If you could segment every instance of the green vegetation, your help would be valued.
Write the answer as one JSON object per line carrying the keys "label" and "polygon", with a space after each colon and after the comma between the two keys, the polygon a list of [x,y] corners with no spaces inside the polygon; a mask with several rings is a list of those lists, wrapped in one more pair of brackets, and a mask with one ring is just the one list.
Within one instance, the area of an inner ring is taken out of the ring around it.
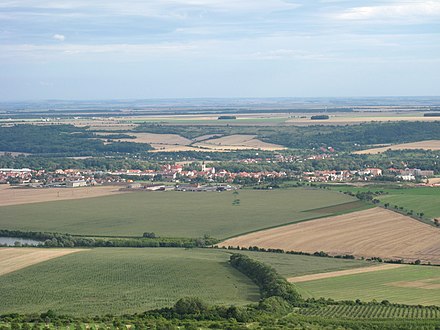
{"label": "green vegetation", "polygon": [[440,305],[440,267],[430,266],[412,266],[406,265],[398,268],[353,275],[348,275],[306,282],[297,283],[298,290],[305,297],[313,297],[317,298],[321,297],[330,298],[337,300],[347,300],[360,299],[365,301],[378,300],[376,301],[387,300],[393,303],[399,303],[421,305]]}
{"label": "green vegetation", "polygon": [[230,256],[230,261],[231,265],[251,279],[260,289],[261,297],[264,298],[279,297],[286,301],[290,304],[295,305],[302,302],[302,298],[295,289],[294,286],[287,282],[287,280],[277,273],[275,269],[261,262],[254,260],[243,254],[236,253]]}
{"label": "green vegetation", "polygon": [[385,303],[372,305],[366,304],[356,304],[350,305],[346,304],[322,306],[314,308],[304,308],[299,311],[302,315],[326,317],[327,318],[333,318],[337,317],[363,319],[440,319],[440,309],[436,307],[400,306],[391,306],[384,302]]}
{"label": "green vegetation", "polygon": [[114,154],[121,153],[125,154],[130,153],[144,153],[153,148],[148,144],[140,144],[128,142],[113,142],[108,144],[104,144],[103,140],[90,131],[70,125],[50,125],[46,126],[28,125],[17,125],[9,127],[0,127],[0,150],[10,152],[22,152],[36,154],[47,154],[51,156],[79,156],[83,155],[88,156],[93,155]]}
{"label": "green vegetation", "polygon": [[380,194],[374,197],[384,203],[388,203],[387,208],[394,210],[396,205],[398,210],[409,212],[412,210],[413,215],[421,214],[422,213],[424,217],[431,218],[440,217],[440,187],[400,187],[396,185],[380,186],[382,185],[370,185],[365,187],[341,186],[334,187],[335,190],[353,193],[354,194],[372,192],[379,192]]}
{"label": "green vegetation", "polygon": [[281,145],[295,149],[310,149],[325,146],[331,146],[339,150],[350,151],[362,149],[366,146],[375,144],[398,143],[412,142],[424,140],[440,139],[440,121],[436,122],[387,122],[367,123],[358,125],[336,126],[324,126],[320,125],[303,127],[293,126],[233,126],[207,125],[195,126],[197,125],[180,125],[174,124],[168,125],[154,124],[148,123],[140,126],[136,129],[143,132],[158,133],[170,133],[179,134],[189,139],[208,134],[256,134],[258,138],[264,141]]}
{"label": "green vegetation", "polygon": [[358,260],[351,260],[327,258],[323,257],[274,253],[263,252],[239,251],[239,253],[249,256],[249,257],[272,267],[279,273],[285,277],[290,277],[299,276],[318,273],[322,273],[350,269],[375,265],[374,263]]}
{"label": "green vegetation", "polygon": [[1,207],[0,228],[30,231],[41,231],[88,235],[119,236],[141,236],[145,231],[152,232],[161,237],[190,237],[195,238],[207,235],[220,239],[247,232],[279,225],[325,216],[323,213],[303,212],[320,206],[329,206],[354,201],[353,197],[329,190],[317,189],[296,188],[292,189],[267,191],[253,190],[241,190],[239,193],[240,205],[232,205],[236,197],[232,192],[212,193],[171,192],[152,192],[128,193],[111,196],[64,201],[60,201]]}
{"label": "green vegetation", "polygon": [[[439,315],[440,308],[434,306],[428,307],[400,305],[392,304],[388,301],[363,303],[359,300],[336,302],[332,300],[316,299],[303,300],[296,290],[271,267],[242,254],[232,254],[230,260],[229,272],[234,267],[251,278],[260,288],[261,299],[258,304],[243,306],[227,306],[207,304],[200,298],[193,296],[181,297],[173,306],[134,314],[113,315],[108,313],[100,316],[90,316],[90,309],[79,317],[61,315],[51,310],[38,314],[12,314],[0,315],[0,328],[6,330],[31,329],[40,330],[43,326],[47,329],[66,329],[74,324],[75,329],[118,329],[132,327],[136,329],[238,329],[323,329],[330,330],[359,329],[390,329],[394,330],[415,329],[436,330],[440,325]],[[111,300],[112,304],[135,304],[140,302],[137,298],[138,293],[131,285],[116,302]],[[146,268],[139,277],[150,275],[156,265],[150,258]],[[74,286],[80,286],[95,278],[81,274]],[[112,275],[119,272],[112,269],[101,277],[99,283],[104,279],[116,279]],[[126,290],[124,286],[125,280],[118,279],[117,288]],[[202,289],[193,282],[188,286],[196,286],[195,293]],[[149,278],[150,286],[158,277]],[[155,287],[147,293],[154,293],[158,289]],[[107,295],[109,292],[100,292],[96,295]],[[126,272],[125,276],[132,277],[132,272]],[[136,263],[139,270],[144,264]],[[179,272],[178,283],[183,280]],[[143,280],[135,283],[142,286]],[[162,262],[168,263],[169,259],[165,258]],[[201,259],[209,258],[210,256],[204,255]],[[125,300],[127,294],[131,299]],[[169,286],[171,281],[164,282]],[[83,288],[82,293],[88,293]],[[35,299],[35,295],[28,298]],[[162,284],[163,278],[158,281]],[[165,278],[170,273],[166,272]],[[50,289],[55,289],[53,284]],[[176,276],[175,272],[170,274]]]}
{"label": "green vegetation", "polygon": [[139,312],[154,308],[171,306],[179,299],[186,296],[196,296],[212,303],[241,305],[259,300],[258,288],[247,278],[228,264],[229,254],[222,251],[193,249],[189,250],[179,249],[106,249],[100,248],[76,253],[41,263],[0,277],[1,296],[0,303],[0,314],[9,313],[29,313],[46,311],[50,309],[60,313],[80,315],[89,315],[114,313],[119,314]]}
{"label": "green vegetation", "polygon": [[[145,233],[140,237],[110,237],[94,236],[90,237],[78,236],[74,236],[67,234],[44,232],[21,231],[15,230],[6,230],[0,229],[0,238],[4,237],[21,238],[35,240],[38,247],[182,247],[187,248],[211,246],[219,241],[215,239],[207,236],[196,238],[184,238],[162,237],[156,237],[154,233]],[[21,246],[20,242],[17,246]],[[23,246],[27,246],[25,243]]]}
{"label": "green vegetation", "polygon": [[313,115],[312,117],[311,115],[311,120],[325,120],[329,119],[329,116],[327,115]]}

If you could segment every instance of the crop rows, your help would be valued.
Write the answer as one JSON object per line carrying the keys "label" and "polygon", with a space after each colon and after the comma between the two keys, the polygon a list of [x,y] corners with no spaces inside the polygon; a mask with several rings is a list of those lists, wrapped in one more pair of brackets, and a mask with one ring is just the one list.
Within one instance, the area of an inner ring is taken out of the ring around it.
{"label": "crop rows", "polygon": [[328,305],[330,306],[325,306],[313,308],[304,308],[299,311],[300,314],[310,316],[317,316],[329,318],[336,318],[340,317],[345,318],[382,319],[431,319],[440,318],[440,309],[436,307],[407,306],[402,307],[387,305]]}

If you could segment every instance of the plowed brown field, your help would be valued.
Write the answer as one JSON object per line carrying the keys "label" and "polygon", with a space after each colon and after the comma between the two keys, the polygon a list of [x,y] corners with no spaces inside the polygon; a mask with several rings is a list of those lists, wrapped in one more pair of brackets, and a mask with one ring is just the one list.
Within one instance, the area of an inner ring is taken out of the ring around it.
{"label": "plowed brown field", "polygon": [[374,208],[366,210],[294,224],[252,233],[229,239],[218,245],[223,246],[239,246],[243,247],[256,246],[263,248],[275,248],[293,251],[302,251],[312,253],[318,251],[324,251],[332,255],[339,255],[350,254],[359,257],[378,257],[390,259],[403,259],[407,261],[413,261],[419,259],[424,262],[440,264],[440,230],[395,212],[380,208]]}

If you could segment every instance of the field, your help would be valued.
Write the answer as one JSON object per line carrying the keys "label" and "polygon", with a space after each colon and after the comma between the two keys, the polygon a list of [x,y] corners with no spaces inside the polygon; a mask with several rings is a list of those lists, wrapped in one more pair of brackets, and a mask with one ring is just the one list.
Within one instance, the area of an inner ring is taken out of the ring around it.
{"label": "field", "polygon": [[135,136],[135,139],[121,139],[121,141],[130,142],[160,144],[185,145],[190,144],[191,140],[185,138],[179,135],[175,134],[164,134],[144,133],[131,133],[128,135]]}
{"label": "field", "polygon": [[24,249],[12,248],[0,248],[0,275],[2,275],[16,271],[20,269],[46,261],[51,259],[60,257],[69,254],[77,252],[86,251],[82,249],[48,249],[28,248]]}
{"label": "field", "polygon": [[243,305],[260,299],[258,289],[251,281],[228,264],[228,254],[221,251],[212,250],[156,249],[104,249],[90,250],[47,261],[12,273],[0,276],[1,295],[0,304],[0,314],[15,312],[21,313],[42,312],[49,309],[59,312],[77,315],[89,315],[113,313],[118,314],[140,312],[150,309],[173,305],[179,298],[187,296],[197,296],[210,303]]}
{"label": "field", "polygon": [[[294,189],[268,191],[254,190],[240,190],[236,197],[232,192],[213,193],[215,192],[199,193],[166,191],[168,192],[140,192],[77,200],[61,201],[15,206],[5,206],[1,208],[0,228],[39,231],[46,231],[92,235],[129,235],[140,236],[144,232],[154,232],[160,236],[183,237],[199,237],[207,234],[220,239],[243,233],[313,218],[325,216],[323,213],[303,212],[319,206],[330,206],[354,201],[354,198],[337,192],[327,190],[298,188]],[[232,205],[235,198],[240,200],[240,205]]]}
{"label": "field", "polygon": [[400,144],[385,146],[386,147],[375,148],[353,152],[356,154],[376,154],[385,152],[388,150],[399,150],[412,149],[435,150],[440,150],[440,140],[428,140],[426,141],[421,141],[417,142]]}
{"label": "field", "polygon": [[378,265],[378,263],[359,260],[336,259],[321,257],[301,255],[286,254],[263,252],[243,251],[239,251],[239,253],[247,255],[251,258],[273,267],[278,273],[287,278],[312,275],[318,273],[326,273],[331,272],[364,269],[370,267],[374,267]]}
{"label": "field", "polygon": [[14,188],[7,185],[0,185],[0,207],[2,206],[24,204],[44,202],[89,198],[109,195],[120,194],[119,187],[111,186],[82,187],[74,188]]}
{"label": "field", "polygon": [[203,148],[208,148],[214,150],[227,150],[250,149],[273,150],[281,150],[286,148],[279,145],[269,143],[258,140],[255,135],[242,135],[238,134],[207,140],[194,145]]}
{"label": "field", "polygon": [[370,301],[374,299],[378,301],[385,300],[395,303],[430,305],[440,305],[440,267],[428,266],[416,266],[404,265],[398,268],[360,274],[343,276],[298,283],[296,285],[303,296],[310,297],[330,297],[336,300],[353,299],[360,299],[364,301]]}
{"label": "field", "polygon": [[365,267],[343,270],[321,273],[312,274],[292,277],[288,278],[288,281],[294,283],[307,282],[309,281],[342,276],[380,271],[385,270],[398,268],[404,266],[401,264],[390,264],[386,263],[373,266],[371,265]]}
{"label": "field", "polygon": [[[317,308],[304,308],[299,311],[300,314],[310,316],[318,316],[326,318],[342,318],[365,319],[440,319],[440,311],[438,308],[432,307],[419,308],[418,306],[410,307],[403,307],[380,305],[331,305],[329,306],[324,306]],[[425,328],[421,324],[414,325],[420,329]]]}
{"label": "field", "polygon": [[333,255],[351,254],[360,257],[378,257],[390,259],[403,259],[407,261],[414,261],[419,259],[425,262],[440,263],[440,233],[438,229],[392,211],[380,208],[374,208],[347,214],[314,220],[266,230],[228,239],[219,245],[224,246],[256,246],[266,248],[276,248],[295,251],[303,251],[311,253],[318,251],[324,251]]}
{"label": "field", "polygon": [[335,190],[355,192],[378,191],[383,191],[385,194],[374,197],[385,203],[390,203],[390,208],[394,208],[395,205],[405,208],[407,210],[412,210],[417,213],[423,212],[425,217],[430,218],[435,218],[440,217],[440,187],[417,187],[397,188],[368,186],[366,187],[350,187],[347,186],[343,187],[334,187]]}

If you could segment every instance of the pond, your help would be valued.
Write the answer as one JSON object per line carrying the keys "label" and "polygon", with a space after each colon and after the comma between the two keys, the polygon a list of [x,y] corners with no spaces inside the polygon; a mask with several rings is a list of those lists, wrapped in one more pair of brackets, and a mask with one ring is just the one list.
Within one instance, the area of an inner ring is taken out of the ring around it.
{"label": "pond", "polygon": [[39,241],[37,241],[35,240],[22,238],[12,237],[0,237],[0,245],[14,246],[15,244],[15,242],[20,242],[23,246],[24,244],[31,245],[37,245],[43,242]]}

